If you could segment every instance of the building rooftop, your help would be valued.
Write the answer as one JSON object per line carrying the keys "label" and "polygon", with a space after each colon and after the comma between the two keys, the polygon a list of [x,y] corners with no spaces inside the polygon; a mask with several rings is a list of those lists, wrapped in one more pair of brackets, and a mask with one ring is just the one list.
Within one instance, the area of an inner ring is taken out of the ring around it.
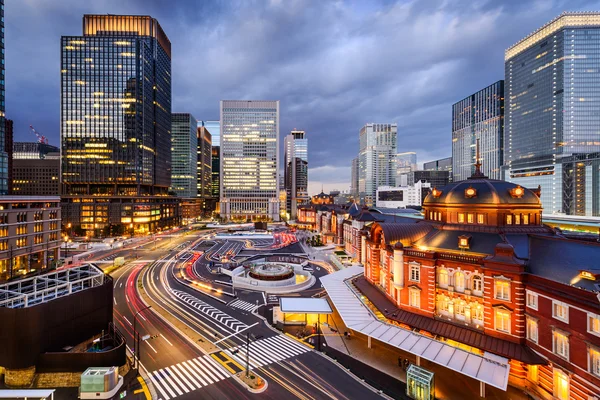
{"label": "building rooftop", "polygon": [[76,292],[103,285],[105,275],[103,271],[93,264],[87,264],[82,266],[64,269],[48,273],[25,279],[16,280],[0,285],[0,307],[11,308],[24,308],[51,301],[60,297],[64,297]]}

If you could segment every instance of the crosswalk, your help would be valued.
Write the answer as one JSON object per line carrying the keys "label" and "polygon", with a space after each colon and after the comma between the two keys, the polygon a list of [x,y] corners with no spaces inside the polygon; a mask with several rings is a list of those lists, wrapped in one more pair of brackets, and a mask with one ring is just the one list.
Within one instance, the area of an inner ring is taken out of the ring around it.
{"label": "crosswalk", "polygon": [[171,289],[172,293],[181,300],[202,313],[217,321],[235,332],[237,332],[247,327],[247,325],[216,308],[201,300],[182,291]]}
{"label": "crosswalk", "polygon": [[149,373],[150,379],[158,394],[158,399],[163,400],[168,400],[199,389],[227,378],[230,376],[210,355],[206,355],[192,359]]}
{"label": "crosswalk", "polygon": [[[250,364],[251,368],[257,368],[289,358],[294,357],[309,351],[306,347],[282,335],[279,335],[255,341],[250,344]],[[242,345],[227,350],[226,353],[239,360],[240,364],[245,365],[246,359],[246,346]]]}
{"label": "crosswalk", "polygon": [[279,303],[279,299],[278,296],[270,294],[269,294],[267,298],[268,300],[267,299],[268,304],[277,304]]}
{"label": "crosswalk", "polygon": [[253,304],[242,300],[236,300],[234,301],[229,303],[228,305],[251,313],[255,311],[260,305]]}

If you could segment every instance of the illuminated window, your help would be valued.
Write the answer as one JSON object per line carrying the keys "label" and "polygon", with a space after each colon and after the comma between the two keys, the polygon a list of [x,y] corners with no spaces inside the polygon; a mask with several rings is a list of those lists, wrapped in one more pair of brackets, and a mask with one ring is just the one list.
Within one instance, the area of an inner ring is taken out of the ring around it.
{"label": "illuminated window", "polygon": [[459,292],[463,292],[465,288],[465,276],[463,272],[458,271],[454,273],[454,276],[455,290]]}
{"label": "illuminated window", "polygon": [[568,309],[568,305],[565,303],[553,300],[552,305],[552,313],[554,318],[562,321],[568,323],[569,321]]}
{"label": "illuminated window", "polygon": [[468,213],[467,216],[467,222],[469,223],[473,223],[474,221],[474,214],[470,213]]}
{"label": "illuminated window", "polygon": [[561,370],[555,367],[554,372],[554,395],[557,399],[562,400],[569,400],[570,396],[569,382],[569,378],[567,374]]}
{"label": "illuminated window", "polygon": [[527,317],[526,327],[527,339],[535,343],[539,342],[538,341],[538,321],[535,319],[528,316]]}
{"label": "illuminated window", "polygon": [[528,225],[529,223],[529,216],[528,214],[524,214],[523,217],[523,223],[524,225]]}
{"label": "illuminated window", "polygon": [[411,288],[409,291],[409,304],[411,307],[415,307],[420,308],[420,291],[419,289]]}
{"label": "illuminated window", "polygon": [[568,360],[569,358],[569,341],[568,336],[565,332],[555,329],[553,332],[553,351],[555,354]]}
{"label": "illuminated window", "polygon": [[526,303],[527,307],[536,310],[538,309],[538,295],[535,293],[528,291],[527,292],[526,299]]}
{"label": "illuminated window", "polygon": [[465,221],[465,214],[463,213],[459,213],[458,216],[458,223],[464,223]]}
{"label": "illuminated window", "polygon": [[410,265],[410,274],[409,278],[411,281],[420,282],[420,265],[412,263]]}
{"label": "illuminated window", "polygon": [[495,298],[501,300],[510,300],[510,281],[503,279],[496,279],[495,282]]}
{"label": "illuminated window", "polygon": [[600,350],[596,347],[590,347],[589,352],[589,372],[597,376],[600,376]]}
{"label": "illuminated window", "polygon": [[472,291],[476,294],[482,294],[483,290],[483,280],[481,276],[477,275],[475,275],[472,279]]}
{"label": "illuminated window", "polygon": [[539,373],[538,365],[528,365],[527,378],[530,381],[534,383],[538,383],[539,376],[538,371]]}
{"label": "illuminated window", "polygon": [[439,273],[438,274],[438,283],[439,287],[446,288],[448,287],[448,271],[445,269],[440,269]]}
{"label": "illuminated window", "polygon": [[600,335],[600,316],[595,314],[589,313],[588,314],[588,332],[598,335]]}
{"label": "illuminated window", "polygon": [[501,309],[497,309],[495,312],[495,329],[502,332],[510,333],[510,312],[506,310]]}
{"label": "illuminated window", "polygon": [[477,214],[477,223],[480,224],[484,224],[484,215],[482,214]]}
{"label": "illuminated window", "polygon": [[506,224],[508,225],[512,225],[513,222],[512,215],[508,214],[506,217]]}
{"label": "illuminated window", "polygon": [[515,224],[518,225],[521,223],[520,218],[520,214],[516,214],[514,217],[515,217]]}

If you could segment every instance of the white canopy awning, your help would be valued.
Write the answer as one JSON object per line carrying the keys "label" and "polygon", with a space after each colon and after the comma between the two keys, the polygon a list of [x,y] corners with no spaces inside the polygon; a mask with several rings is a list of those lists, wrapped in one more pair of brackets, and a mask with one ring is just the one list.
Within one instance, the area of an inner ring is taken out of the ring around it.
{"label": "white canopy awning", "polygon": [[54,389],[22,389],[18,390],[0,390],[0,399],[28,398],[33,400],[34,399],[45,399],[52,398],[55,391]]}
{"label": "white canopy awning", "polygon": [[376,318],[368,308],[348,285],[346,281],[363,273],[363,267],[353,266],[320,278],[321,282],[345,324],[348,328],[438,364],[495,387],[506,391],[510,369],[509,361],[505,358],[487,353],[483,356],[469,352],[423,335],[383,322]]}
{"label": "white canopy awning", "polygon": [[282,313],[315,314],[331,314],[332,310],[327,300],[323,298],[311,298],[289,297],[280,297],[280,309]]}

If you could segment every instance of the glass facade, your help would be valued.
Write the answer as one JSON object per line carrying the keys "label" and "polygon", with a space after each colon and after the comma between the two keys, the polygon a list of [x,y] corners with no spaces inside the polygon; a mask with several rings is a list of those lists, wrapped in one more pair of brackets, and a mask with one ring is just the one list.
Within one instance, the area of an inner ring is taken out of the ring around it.
{"label": "glass facade", "polygon": [[212,146],[212,172],[211,170],[212,176],[212,198],[219,199],[220,195],[220,146]]}
{"label": "glass facade", "polygon": [[359,173],[359,194],[362,200],[367,198],[374,199],[375,197],[377,188],[381,186],[395,186],[396,170],[397,124],[380,124],[368,123],[360,130]]}
{"label": "glass facade", "polygon": [[212,145],[215,146],[220,146],[220,121],[199,121],[198,123],[198,127],[204,127],[209,131],[212,136]]}
{"label": "glass facade", "polygon": [[417,156],[416,152],[406,152],[402,153],[398,153],[396,156],[396,186],[407,186],[407,177],[410,172],[418,169],[417,162]]}
{"label": "glass facade", "polygon": [[212,135],[205,127],[197,128],[198,141],[197,156],[197,197],[205,199],[212,198]]}
{"label": "glass facade", "polygon": [[171,130],[172,134],[172,152],[171,156],[172,160],[171,189],[176,193],[178,197],[193,198],[197,195],[198,174],[197,163],[200,164],[198,151],[197,122],[193,115],[186,113],[173,113]]}
{"label": "glass facade", "polygon": [[0,195],[4,195],[8,194],[8,182],[9,176],[8,161],[8,151],[6,147],[5,128],[5,64],[4,33],[4,0],[0,0]]}
{"label": "glass facade", "polygon": [[350,193],[354,198],[358,198],[359,192],[359,157],[357,157],[352,160],[351,169],[351,174]]}
{"label": "glass facade", "polygon": [[309,201],[308,190],[308,141],[304,131],[291,131],[291,133],[284,138],[284,170],[284,184],[286,192],[286,205],[285,210],[291,218],[295,220],[298,206],[303,203]]}
{"label": "glass facade", "polygon": [[506,90],[509,103],[506,113],[505,144],[505,179],[517,183],[542,187],[544,213],[562,213],[580,215],[600,215],[600,192],[592,189],[598,187],[599,181],[598,157],[600,150],[600,115],[598,111],[600,104],[600,13],[565,13],[507,50],[505,58]]}
{"label": "glass facade", "polygon": [[127,224],[131,230],[146,232],[176,224],[178,212],[176,200],[167,198],[171,183],[171,44],[156,19],[147,16],[85,15],[83,19],[83,36],[62,36],[61,41],[61,143],[62,157],[61,168],[63,201],[66,217],[78,226],[92,234],[113,224]]}
{"label": "glass facade", "polygon": [[467,179],[475,172],[476,154],[476,143],[479,139],[480,162],[482,163],[481,171],[491,179],[501,179],[501,166],[503,162],[504,87],[504,81],[501,80],[487,87],[456,103],[452,107],[452,180],[456,182]]}
{"label": "glass facade", "polygon": [[278,145],[279,129],[279,101],[261,101],[227,100],[221,102],[220,122],[221,130],[221,170],[220,208],[221,216],[227,219],[260,220],[279,220],[279,192],[278,167],[279,149]]}

